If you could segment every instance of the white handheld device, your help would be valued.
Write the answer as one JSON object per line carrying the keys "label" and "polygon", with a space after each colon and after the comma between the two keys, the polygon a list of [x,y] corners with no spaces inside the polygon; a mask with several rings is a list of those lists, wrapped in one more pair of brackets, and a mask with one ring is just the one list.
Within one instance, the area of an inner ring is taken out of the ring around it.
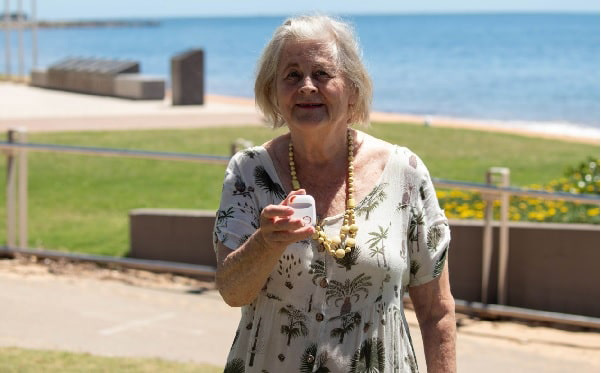
{"label": "white handheld device", "polygon": [[316,215],[315,202],[314,198],[310,195],[295,195],[290,197],[289,206],[294,209],[294,213],[291,218],[297,218],[302,220],[305,225],[316,225]]}

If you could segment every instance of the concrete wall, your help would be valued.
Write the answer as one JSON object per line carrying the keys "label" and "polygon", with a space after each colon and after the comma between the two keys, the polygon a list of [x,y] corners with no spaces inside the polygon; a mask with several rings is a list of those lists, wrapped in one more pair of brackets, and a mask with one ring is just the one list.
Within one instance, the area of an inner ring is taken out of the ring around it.
{"label": "concrete wall", "polygon": [[130,248],[129,257],[147,259],[168,261],[216,266],[216,260],[212,243],[212,234],[215,217],[215,211],[197,210],[159,209],[137,209],[130,211]]}
{"label": "concrete wall", "polygon": [[[507,280],[507,305],[526,308],[599,317],[599,226],[575,224],[525,223],[511,223]],[[212,232],[215,215],[214,211],[192,210],[138,209],[130,212],[131,257],[148,259],[163,260],[216,266],[215,257],[212,246]],[[456,299],[480,302],[481,291],[483,223],[476,221],[450,221],[452,237],[449,256],[449,263],[452,292]],[[496,303],[498,254],[498,227],[493,230],[493,253],[488,294],[488,303]]]}
{"label": "concrete wall", "polygon": [[[577,224],[525,223],[510,223],[509,250],[507,281],[507,304],[511,306],[550,311],[599,317],[599,226]],[[453,294],[456,298],[471,301],[481,301],[482,251],[483,227],[481,222],[459,221],[451,221],[451,230],[452,238],[449,259],[450,275]],[[498,254],[498,226],[493,231],[493,254],[488,293],[488,303],[496,303]]]}

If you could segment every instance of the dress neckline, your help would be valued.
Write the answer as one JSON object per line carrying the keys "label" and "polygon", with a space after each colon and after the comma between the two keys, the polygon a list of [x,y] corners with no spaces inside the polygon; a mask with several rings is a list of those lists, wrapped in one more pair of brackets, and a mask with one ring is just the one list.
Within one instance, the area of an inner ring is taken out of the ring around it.
{"label": "dress neckline", "polygon": [[[272,174],[276,181],[284,190],[286,196],[291,192],[286,185],[285,187],[280,179],[273,160],[264,146],[261,145],[256,147],[260,150],[259,155],[264,159],[266,167],[268,173]],[[383,182],[385,175],[390,169],[393,157],[396,152],[397,145],[392,144],[389,156],[383,169],[377,181],[371,189],[357,204],[359,207],[372,192]],[[344,216],[344,212],[342,212],[334,215],[322,218],[321,221],[325,224],[331,224]]]}

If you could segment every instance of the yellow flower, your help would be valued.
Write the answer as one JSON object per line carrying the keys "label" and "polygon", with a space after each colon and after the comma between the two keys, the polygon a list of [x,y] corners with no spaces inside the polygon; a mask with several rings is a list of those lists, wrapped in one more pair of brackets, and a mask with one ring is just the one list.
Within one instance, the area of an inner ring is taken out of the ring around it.
{"label": "yellow flower", "polygon": [[554,216],[556,213],[556,209],[554,208],[550,208],[547,212],[548,215],[550,216]]}
{"label": "yellow flower", "polygon": [[521,219],[521,215],[518,213],[516,213],[512,215],[511,219],[515,221],[519,221]]}
{"label": "yellow flower", "polygon": [[593,216],[598,216],[600,212],[600,209],[598,208],[592,208],[587,210],[587,215],[592,217]]}

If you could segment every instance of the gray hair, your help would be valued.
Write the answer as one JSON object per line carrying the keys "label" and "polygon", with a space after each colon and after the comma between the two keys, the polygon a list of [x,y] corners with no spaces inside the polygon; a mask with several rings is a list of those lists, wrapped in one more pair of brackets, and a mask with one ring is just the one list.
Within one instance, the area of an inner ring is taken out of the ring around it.
{"label": "gray hair", "polygon": [[357,97],[356,103],[350,109],[350,124],[368,124],[372,95],[372,83],[367,71],[361,60],[361,52],[358,43],[350,24],[322,15],[315,16],[301,16],[288,19],[276,29],[272,38],[266,46],[258,62],[255,84],[255,100],[258,107],[263,113],[268,121],[272,123],[274,127],[281,127],[285,123],[277,107],[276,90],[276,75],[283,47],[288,41],[320,40],[329,45],[338,67],[352,85]]}

